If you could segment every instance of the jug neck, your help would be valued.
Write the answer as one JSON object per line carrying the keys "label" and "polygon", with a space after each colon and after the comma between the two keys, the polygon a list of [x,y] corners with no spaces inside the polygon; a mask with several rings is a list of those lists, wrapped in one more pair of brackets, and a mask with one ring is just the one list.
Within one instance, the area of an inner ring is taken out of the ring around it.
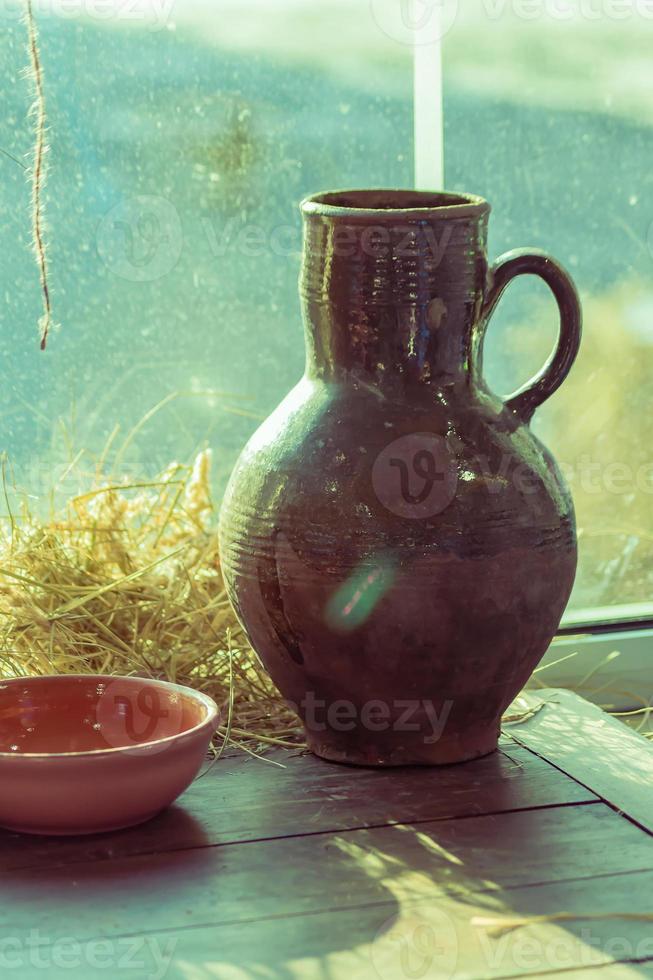
{"label": "jug neck", "polygon": [[490,206],[483,199],[466,195],[408,191],[355,191],[321,194],[303,201],[304,247],[300,286],[306,331],[308,376],[328,380],[358,380],[380,387],[402,388],[414,384],[436,387],[469,379],[477,329],[487,282],[487,223]]}

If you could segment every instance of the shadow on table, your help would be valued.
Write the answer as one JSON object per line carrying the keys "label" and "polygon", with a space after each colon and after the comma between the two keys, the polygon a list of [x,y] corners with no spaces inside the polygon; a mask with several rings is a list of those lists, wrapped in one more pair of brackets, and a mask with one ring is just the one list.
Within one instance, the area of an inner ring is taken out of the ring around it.
{"label": "shadow on table", "polygon": [[[129,855],[129,831],[82,838],[30,838],[6,834],[0,837],[4,860],[14,844],[13,865],[0,871],[0,936],[15,945],[21,959],[20,980],[44,976],[43,964],[48,965],[47,977],[93,978],[107,975],[107,954],[117,971],[130,938],[141,942],[137,953],[145,964],[138,980],[163,980],[159,968],[184,939],[206,931],[216,937],[233,926],[245,930],[246,957],[261,950],[257,937],[259,926],[278,931],[280,918],[298,919],[333,902],[335,907],[346,907],[352,895],[364,895],[367,903],[384,906],[390,915],[398,908],[390,891],[368,875],[355,858],[320,835],[292,839],[250,842],[239,846],[207,846],[203,827],[180,807],[173,807],[147,825],[153,851],[144,851],[144,827],[139,829],[136,854]],[[305,936],[296,935],[293,946],[300,957],[333,953],[338,937],[320,929],[317,935],[309,928]],[[366,924],[351,916],[346,943],[362,943],[366,936]],[[59,946],[73,941],[77,962],[58,967]],[[182,850],[172,850],[175,834],[185,841]],[[34,965],[33,946],[38,946],[39,969]],[[103,967],[94,965],[101,944]],[[311,856],[321,855],[319,868],[312,865]],[[168,965],[164,976],[173,976]]]}
{"label": "shadow on table", "polygon": [[184,849],[203,847],[209,843],[205,826],[181,805],[173,805],[149,821],[136,827],[99,834],[60,837],[19,834],[0,829],[0,874],[12,873],[19,877],[20,872],[38,868],[42,870],[91,861],[97,861],[155,853],[159,850],[174,850],[177,842]]}

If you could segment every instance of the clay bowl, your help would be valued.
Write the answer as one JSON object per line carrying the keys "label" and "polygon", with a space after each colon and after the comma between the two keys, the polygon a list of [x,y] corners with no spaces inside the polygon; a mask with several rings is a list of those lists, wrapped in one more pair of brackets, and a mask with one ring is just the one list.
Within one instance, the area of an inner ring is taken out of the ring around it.
{"label": "clay bowl", "polygon": [[62,835],[87,834],[115,830],[143,823],[169,805],[189,786],[202,765],[217,724],[217,706],[208,696],[184,687],[152,679],[87,675],[68,675],[0,680],[0,826],[24,833]]}

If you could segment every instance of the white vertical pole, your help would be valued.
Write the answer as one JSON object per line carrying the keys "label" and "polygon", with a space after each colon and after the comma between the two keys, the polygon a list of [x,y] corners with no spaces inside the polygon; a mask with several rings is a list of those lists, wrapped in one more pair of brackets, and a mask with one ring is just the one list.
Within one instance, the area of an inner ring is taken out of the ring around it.
{"label": "white vertical pole", "polygon": [[415,184],[417,189],[444,190],[444,145],[442,51],[441,31],[442,25],[442,0],[410,0],[413,8],[414,43],[414,120]]}

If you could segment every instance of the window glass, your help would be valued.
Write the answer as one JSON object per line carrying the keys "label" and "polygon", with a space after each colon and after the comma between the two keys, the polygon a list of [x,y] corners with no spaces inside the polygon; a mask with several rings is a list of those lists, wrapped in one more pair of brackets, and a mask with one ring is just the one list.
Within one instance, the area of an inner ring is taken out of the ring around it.
{"label": "window glass", "polygon": [[[61,475],[60,493],[77,490],[69,463],[79,453],[98,454],[111,437],[124,473],[151,474],[208,442],[216,448],[216,477],[221,486],[247,436],[298,378],[303,367],[303,344],[296,288],[300,241],[298,201],[308,192],[340,186],[412,185],[412,54],[390,10],[395,0],[220,0],[44,0],[37,4],[49,123],[50,171],[46,197],[51,278],[58,330],[44,355],[38,352],[39,283],[30,245],[30,190],[26,175],[33,142],[32,91],[22,73],[28,59],[19,3],[8,0],[0,7],[0,71],[4,82],[0,134],[0,318],[0,432],[18,482],[37,498]],[[650,447],[649,403],[653,362],[652,214],[653,111],[651,106],[653,11],[645,0],[504,0],[444,0],[443,31],[447,187],[484,194],[493,204],[491,253],[529,244],[547,249],[569,267],[583,295],[586,323],[583,351],[569,381],[537,415],[533,427],[562,463],[576,498],[582,557],[571,609],[647,602],[651,594],[653,558],[653,465]],[[486,348],[488,381],[506,394],[538,369],[555,340],[556,318],[545,288],[531,279],[513,285],[493,320]]]}
{"label": "window glass", "polygon": [[[517,246],[537,246],[552,252],[572,273],[584,299],[585,331],[581,353],[569,379],[549,403],[535,414],[534,429],[561,462],[573,490],[580,533],[580,564],[571,609],[650,602],[653,589],[653,456],[651,448],[651,406],[653,367],[653,213],[653,109],[650,97],[653,84],[653,8],[650,4],[587,0],[573,4],[555,0],[497,3],[490,0],[464,0],[444,22],[452,25],[444,37],[447,184],[480,192],[493,203],[491,250],[494,255]],[[512,285],[493,319],[486,346],[487,379],[501,393],[515,389],[542,365],[555,339],[556,315],[546,288],[529,278]]]}

